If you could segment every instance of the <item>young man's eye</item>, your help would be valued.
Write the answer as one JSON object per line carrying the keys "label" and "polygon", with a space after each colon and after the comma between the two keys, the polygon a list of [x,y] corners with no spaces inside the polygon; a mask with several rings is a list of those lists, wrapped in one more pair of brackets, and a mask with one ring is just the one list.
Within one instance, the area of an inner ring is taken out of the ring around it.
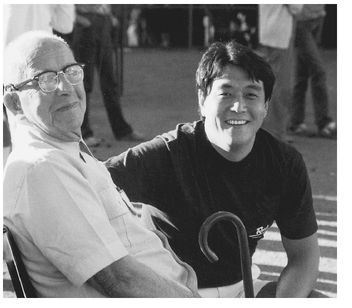
{"label": "young man's eye", "polygon": [[226,97],[230,97],[231,95],[231,93],[227,92],[222,92],[221,91],[220,96]]}
{"label": "young man's eye", "polygon": [[245,97],[249,99],[257,99],[258,97],[258,95],[254,93],[248,93],[244,95],[246,96]]}

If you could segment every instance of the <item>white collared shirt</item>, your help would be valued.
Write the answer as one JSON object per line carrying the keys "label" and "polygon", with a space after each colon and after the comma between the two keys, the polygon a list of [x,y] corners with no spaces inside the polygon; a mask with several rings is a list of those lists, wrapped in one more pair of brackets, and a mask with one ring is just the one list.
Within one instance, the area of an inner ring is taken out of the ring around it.
{"label": "white collared shirt", "polygon": [[41,297],[98,297],[103,296],[84,282],[99,271],[115,261],[129,254],[133,256],[139,261],[147,265],[160,275],[174,281],[184,287],[194,284],[195,275],[193,270],[175,257],[172,251],[164,248],[164,244],[154,232],[145,228],[137,217],[132,214],[128,207],[126,198],[122,199],[104,165],[86,153],[82,153],[84,161],[80,158],[78,142],[59,142],[38,129],[30,126],[25,120],[17,127],[13,138],[14,150],[10,155],[4,173],[4,223],[10,228],[24,257],[24,262],[35,287]]}
{"label": "white collared shirt", "polygon": [[294,15],[297,15],[302,9],[303,5],[299,4],[259,4],[259,43],[263,45],[276,48],[287,49],[289,45],[293,33]]}
{"label": "white collared shirt", "polygon": [[52,33],[53,29],[61,33],[66,34],[71,33],[73,29],[75,18],[74,4],[6,4],[2,7],[4,8],[3,21],[3,31],[4,35],[3,44],[5,46],[17,37],[25,32],[36,30],[46,31]]}

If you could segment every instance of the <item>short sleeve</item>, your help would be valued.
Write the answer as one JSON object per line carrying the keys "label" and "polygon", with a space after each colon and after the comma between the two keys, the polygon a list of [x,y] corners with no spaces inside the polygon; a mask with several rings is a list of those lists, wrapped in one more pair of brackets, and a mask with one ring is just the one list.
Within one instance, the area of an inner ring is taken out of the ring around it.
{"label": "short sleeve", "polygon": [[[74,284],[80,286],[99,271],[119,259],[127,255],[127,251],[112,226],[102,204],[96,193],[77,169],[68,170],[63,167],[46,162],[42,162],[34,166],[27,174],[24,180],[22,190],[19,197],[24,199],[22,203],[28,205],[24,217],[24,223],[35,244],[54,266]],[[22,204],[20,199],[17,204]]]}
{"label": "short sleeve", "polygon": [[276,221],[282,235],[290,239],[301,239],[311,235],[317,231],[317,224],[313,206],[311,186],[306,167],[301,154],[295,151],[286,161],[284,165],[284,191],[281,200],[278,216]]}
{"label": "short sleeve", "polygon": [[115,184],[123,189],[132,201],[150,203],[148,204],[157,205],[165,192],[164,188],[168,180],[168,173],[172,167],[168,151],[163,140],[157,137],[150,141],[141,144],[133,148],[129,149],[125,152],[104,162]]}

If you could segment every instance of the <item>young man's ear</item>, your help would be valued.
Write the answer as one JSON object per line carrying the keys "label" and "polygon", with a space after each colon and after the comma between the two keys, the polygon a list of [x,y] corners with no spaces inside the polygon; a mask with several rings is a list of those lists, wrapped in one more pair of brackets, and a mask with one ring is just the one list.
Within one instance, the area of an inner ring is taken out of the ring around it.
{"label": "young man's ear", "polygon": [[205,97],[204,92],[199,89],[198,90],[198,100],[199,110],[202,116],[204,116],[203,113],[203,107],[205,99]]}
{"label": "young man's ear", "polygon": [[264,119],[267,115],[269,106],[269,100],[268,100],[263,104],[265,104],[265,108]]}
{"label": "young man's ear", "polygon": [[8,111],[15,115],[19,114],[23,114],[23,111],[21,105],[20,99],[17,93],[15,92],[6,92],[3,98],[3,101]]}

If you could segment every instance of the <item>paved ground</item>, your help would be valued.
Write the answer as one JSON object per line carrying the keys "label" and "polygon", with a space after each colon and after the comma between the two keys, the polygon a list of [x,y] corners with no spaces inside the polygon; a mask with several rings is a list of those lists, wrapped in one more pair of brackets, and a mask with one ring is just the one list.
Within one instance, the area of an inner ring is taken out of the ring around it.
{"label": "paved ground", "polygon": [[[133,127],[150,138],[161,132],[173,129],[180,122],[192,121],[198,118],[196,107],[196,95],[194,83],[194,74],[202,52],[198,50],[183,50],[137,49],[125,52],[124,93],[122,100],[123,109],[126,117]],[[312,183],[314,206],[316,210],[319,227],[319,243],[321,250],[320,274],[317,285],[317,289],[332,297],[336,297],[337,289],[337,194],[337,141],[318,138],[312,138],[294,137],[294,145],[304,156]],[[266,234],[254,256],[254,262],[258,264],[262,271],[262,278],[276,279],[285,264],[286,260],[280,240],[280,236],[276,227],[272,227]],[[96,87],[91,108],[91,119],[92,127],[98,137],[103,137],[106,141],[102,146],[94,150],[95,155],[102,160],[119,153],[134,145],[133,143],[114,141],[101,100],[100,92]],[[336,119],[336,50],[325,50],[323,54],[326,66],[331,104],[331,114]],[[10,281],[5,272],[4,281],[4,297],[13,297]],[[307,124],[314,130],[313,113],[309,96],[307,111]]]}

